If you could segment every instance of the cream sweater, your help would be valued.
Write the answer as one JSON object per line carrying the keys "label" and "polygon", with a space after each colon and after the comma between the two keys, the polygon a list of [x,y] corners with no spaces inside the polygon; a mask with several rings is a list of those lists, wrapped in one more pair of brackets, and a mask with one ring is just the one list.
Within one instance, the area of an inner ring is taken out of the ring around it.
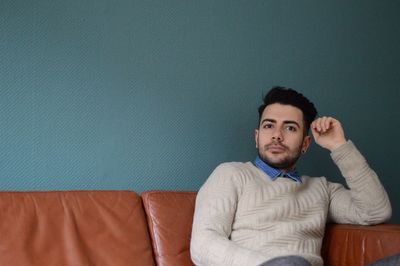
{"label": "cream sweater", "polygon": [[249,162],[245,163],[224,163],[216,168],[197,194],[190,250],[193,262],[197,265],[234,265],[247,266],[258,265],[277,256],[296,255],[304,257],[314,266],[324,265],[320,253],[325,226],[327,220],[338,223],[361,224],[377,224],[389,219],[391,215],[391,207],[388,197],[377,176],[350,140],[348,142],[332,152],[331,157],[339,168],[350,189],[347,189],[340,184],[328,182],[325,177],[314,177],[302,176],[303,183],[299,183],[287,178],[279,178],[273,181],[262,171]]}

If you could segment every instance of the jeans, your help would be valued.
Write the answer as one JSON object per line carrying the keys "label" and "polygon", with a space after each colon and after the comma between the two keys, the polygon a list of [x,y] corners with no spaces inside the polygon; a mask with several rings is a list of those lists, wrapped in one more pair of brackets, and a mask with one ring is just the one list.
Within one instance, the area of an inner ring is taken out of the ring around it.
{"label": "jeans", "polygon": [[370,266],[400,266],[400,254],[396,254],[398,255],[389,256],[391,257],[386,257],[375,262],[367,265]]}
{"label": "jeans", "polygon": [[[259,266],[311,266],[311,265],[308,261],[303,258],[299,256],[284,256],[282,257],[278,257],[263,263]],[[375,262],[367,265],[368,266],[400,266],[400,254],[399,254],[391,256],[387,257],[386,257]]]}
{"label": "jeans", "polygon": [[278,257],[271,260],[265,262],[260,265],[261,266],[311,266],[311,265],[308,261],[303,258],[299,256],[284,256],[282,257]]}

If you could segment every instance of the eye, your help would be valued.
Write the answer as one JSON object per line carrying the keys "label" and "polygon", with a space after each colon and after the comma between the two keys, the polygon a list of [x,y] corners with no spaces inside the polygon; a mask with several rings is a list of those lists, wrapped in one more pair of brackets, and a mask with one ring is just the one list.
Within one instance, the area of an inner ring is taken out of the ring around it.
{"label": "eye", "polygon": [[273,128],[273,124],[269,123],[267,123],[262,126],[264,127],[262,128],[269,129]]}
{"label": "eye", "polygon": [[296,132],[297,130],[297,128],[293,126],[287,126],[286,129],[291,132]]}

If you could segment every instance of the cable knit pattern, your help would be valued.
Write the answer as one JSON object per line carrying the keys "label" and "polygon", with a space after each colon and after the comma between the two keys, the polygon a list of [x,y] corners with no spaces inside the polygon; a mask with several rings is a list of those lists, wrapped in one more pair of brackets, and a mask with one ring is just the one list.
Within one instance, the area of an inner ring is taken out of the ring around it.
{"label": "cable knit pattern", "polygon": [[324,265],[320,253],[327,218],[334,222],[364,224],[373,224],[383,222],[391,216],[391,209],[388,197],[377,176],[350,140],[349,142],[332,152],[331,156],[345,178],[350,190],[339,184],[328,182],[325,177],[312,178],[302,175],[303,183],[298,183],[286,178],[279,178],[273,181],[262,171],[249,162],[245,163],[224,163],[217,167],[200,190],[197,196],[191,243],[191,255],[195,265],[256,265],[278,256],[297,255],[304,257],[313,265]]}

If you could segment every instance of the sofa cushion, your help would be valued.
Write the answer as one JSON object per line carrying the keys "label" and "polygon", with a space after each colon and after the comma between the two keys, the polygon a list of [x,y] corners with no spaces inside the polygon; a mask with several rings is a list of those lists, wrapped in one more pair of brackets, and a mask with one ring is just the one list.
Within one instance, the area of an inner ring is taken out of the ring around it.
{"label": "sofa cushion", "polygon": [[190,258],[190,241],[196,195],[196,192],[156,191],[150,191],[142,194],[142,197],[146,213],[151,237],[153,241],[153,248],[156,261],[158,266],[193,265]]}
{"label": "sofa cushion", "polygon": [[0,211],[1,215],[0,228],[0,265],[28,265],[32,266],[53,265],[61,266],[66,265],[83,266],[94,265],[98,266],[107,265],[129,266],[127,265],[154,265],[151,243],[145,220],[145,216],[140,197],[135,192],[121,191],[79,191],[59,192],[0,192]]}

